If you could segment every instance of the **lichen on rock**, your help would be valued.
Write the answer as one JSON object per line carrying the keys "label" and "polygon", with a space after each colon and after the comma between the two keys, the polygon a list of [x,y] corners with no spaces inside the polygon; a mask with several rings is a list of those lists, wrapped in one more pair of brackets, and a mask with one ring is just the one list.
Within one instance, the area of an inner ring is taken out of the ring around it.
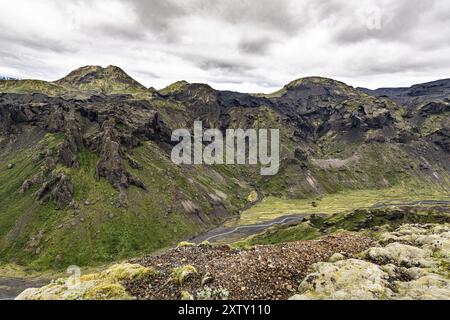
{"label": "lichen on rock", "polygon": [[393,232],[386,232],[380,235],[379,246],[370,248],[360,255],[361,259],[349,259],[345,260],[333,259],[329,262],[321,262],[313,265],[308,276],[304,279],[299,288],[299,293],[290,299],[294,300],[317,299],[402,299],[415,300],[450,299],[450,275],[448,271],[449,259],[448,242],[450,225],[417,225],[403,225]]}
{"label": "lichen on rock", "polygon": [[311,273],[304,279],[299,288],[300,295],[295,299],[336,299],[340,300],[353,299],[362,300],[385,299],[392,296],[392,292],[388,286],[389,275],[378,266],[366,261],[354,259],[349,259],[333,263],[323,262],[315,264],[311,268]]}
{"label": "lichen on rock", "polygon": [[429,259],[430,254],[426,250],[412,246],[398,243],[395,242],[390,244],[385,247],[376,247],[372,248],[367,251],[367,258],[379,264],[393,263],[398,266],[413,267],[429,267],[433,264],[433,260]]}
{"label": "lichen on rock", "polygon": [[137,279],[155,274],[153,269],[144,267],[140,265],[127,263],[123,263],[114,265],[102,272],[81,276],[80,279],[73,284],[67,279],[62,279],[56,280],[44,287],[27,289],[18,296],[15,300],[127,300],[134,299],[127,292],[121,282],[130,280]]}
{"label": "lichen on rock", "polygon": [[197,273],[197,269],[194,267],[190,265],[180,267],[176,268],[173,269],[171,274],[170,276],[170,280],[175,283],[181,285],[186,281],[186,279],[192,275]]}

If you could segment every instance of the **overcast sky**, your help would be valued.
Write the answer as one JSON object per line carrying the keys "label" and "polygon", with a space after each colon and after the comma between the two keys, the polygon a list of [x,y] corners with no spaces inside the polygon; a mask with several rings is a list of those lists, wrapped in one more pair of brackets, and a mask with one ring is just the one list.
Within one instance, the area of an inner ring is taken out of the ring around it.
{"label": "overcast sky", "polygon": [[316,75],[334,78],[355,86],[377,87],[386,86],[408,86],[415,83],[450,77],[450,1],[446,0],[203,0],[80,0],[71,1],[51,0],[0,0],[0,75],[49,80],[56,80],[76,68],[86,65],[117,65],[146,86],[160,88],[178,80],[207,83],[218,89],[226,89],[247,92],[270,92],[297,78]]}

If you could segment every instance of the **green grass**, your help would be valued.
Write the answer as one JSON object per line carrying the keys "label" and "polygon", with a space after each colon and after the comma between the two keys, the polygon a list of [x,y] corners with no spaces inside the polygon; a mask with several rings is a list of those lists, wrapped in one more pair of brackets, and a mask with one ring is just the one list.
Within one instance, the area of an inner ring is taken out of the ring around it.
{"label": "green grass", "polygon": [[231,246],[243,248],[248,248],[257,245],[278,244],[288,242],[318,239],[324,236],[339,232],[347,231],[352,232],[360,232],[372,237],[377,235],[387,228],[393,229],[402,224],[409,223],[446,223],[450,222],[450,210],[444,211],[433,206],[398,209],[359,209],[349,212],[339,213],[326,217],[311,217],[309,221],[290,226],[276,226],[240,241],[236,242]]}
{"label": "green grass", "polygon": [[0,92],[5,93],[17,93],[22,94],[27,93],[41,93],[50,96],[59,96],[69,91],[62,86],[49,82],[38,80],[9,80],[7,81],[0,81]]}
{"label": "green grass", "polygon": [[242,213],[238,224],[243,225],[272,220],[281,216],[305,213],[316,213],[331,214],[348,211],[360,208],[367,208],[379,203],[411,202],[417,200],[450,200],[449,193],[438,189],[421,189],[411,185],[409,188],[405,186],[398,186],[384,189],[362,190],[349,190],[333,194],[325,195],[320,198],[315,197],[307,199],[285,199],[274,197],[268,197],[251,208]]}
{"label": "green grass", "polygon": [[426,119],[422,124],[420,130],[420,132],[422,136],[426,136],[431,134],[450,125],[450,112],[445,112],[445,113],[437,115],[431,115],[428,117]]}

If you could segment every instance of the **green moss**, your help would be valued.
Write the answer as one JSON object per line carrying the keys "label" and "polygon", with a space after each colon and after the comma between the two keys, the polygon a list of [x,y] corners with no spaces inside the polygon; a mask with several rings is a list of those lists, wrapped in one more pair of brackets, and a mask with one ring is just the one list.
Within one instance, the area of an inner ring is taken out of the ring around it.
{"label": "green moss", "polygon": [[295,226],[280,228],[275,227],[267,230],[262,233],[252,236],[244,240],[234,243],[232,247],[244,248],[248,248],[257,245],[263,245],[276,244],[294,241],[307,240],[316,239],[322,235],[318,229],[312,226],[308,223],[302,223]]}
{"label": "green moss", "polygon": [[188,82],[183,80],[184,81],[178,81],[158,91],[162,94],[166,95],[173,94],[177,94],[183,92],[184,90],[189,84]]}
{"label": "green moss", "polygon": [[41,288],[27,290],[19,296],[19,299],[30,300],[127,300],[132,299],[122,284],[123,281],[137,279],[155,274],[154,270],[138,265],[126,263],[122,264],[117,264],[110,267],[103,272],[85,275],[80,277],[79,281],[75,282],[69,286],[68,279],[60,279],[53,281],[48,285]]}
{"label": "green moss", "polygon": [[37,93],[41,93],[50,96],[59,96],[63,94],[68,92],[68,90],[62,86],[49,82],[38,80],[10,80],[6,81],[0,81],[0,92],[5,93],[17,93],[22,94]]}
{"label": "green moss", "polygon": [[186,242],[183,241],[183,242],[178,243],[177,246],[179,248],[184,247],[188,247],[197,246],[194,243]]}
{"label": "green moss", "polygon": [[445,112],[445,113],[437,115],[431,115],[427,117],[420,127],[420,133],[422,136],[426,136],[444,128],[448,128],[450,125],[450,112]]}
{"label": "green moss", "polygon": [[144,267],[138,264],[123,263],[121,264],[117,264],[112,266],[100,274],[99,277],[104,280],[112,282],[116,282],[125,280],[129,280],[140,279],[144,277],[151,276],[158,273],[153,269]]}
{"label": "green moss", "polygon": [[182,286],[188,277],[192,275],[197,273],[197,272],[196,268],[190,265],[186,265],[186,266],[179,267],[173,269],[171,274],[170,277],[171,281]]}
{"label": "green moss", "polygon": [[103,284],[96,286],[90,290],[83,296],[84,300],[128,300],[132,298],[128,294],[123,286],[119,284],[115,283],[116,284]]}

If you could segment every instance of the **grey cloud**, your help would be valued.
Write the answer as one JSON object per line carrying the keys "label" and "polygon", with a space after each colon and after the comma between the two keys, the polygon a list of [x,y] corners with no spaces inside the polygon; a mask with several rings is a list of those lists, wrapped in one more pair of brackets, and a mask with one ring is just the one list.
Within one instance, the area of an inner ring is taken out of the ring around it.
{"label": "grey cloud", "polygon": [[77,51],[76,47],[68,44],[62,40],[49,39],[49,38],[32,35],[23,34],[19,34],[7,28],[3,28],[3,30],[0,34],[0,41],[3,47],[9,46],[20,47],[26,48],[28,50],[33,49],[35,50],[48,51],[61,54],[68,53],[73,53]]}
{"label": "grey cloud", "polygon": [[198,67],[203,70],[210,71],[218,71],[222,72],[226,74],[243,74],[248,71],[252,69],[251,67],[241,62],[235,62],[220,60],[212,58],[192,57]]}
{"label": "grey cloud", "polygon": [[158,79],[163,78],[160,75],[154,72],[143,70],[134,70],[134,73],[137,74],[141,75],[154,79]]}
{"label": "grey cloud", "polygon": [[[125,26],[116,24],[106,23],[98,23],[93,30],[88,29],[84,26],[80,26],[83,32],[92,33],[92,30],[96,34],[113,38],[121,38],[131,40],[143,40],[148,38],[149,33],[161,41],[171,42],[175,42],[179,39],[176,30],[176,18],[188,15],[186,6],[186,2],[171,0],[118,0],[123,4],[130,8],[134,13],[138,19],[138,23]],[[92,0],[77,0],[76,2],[92,7]]]}
{"label": "grey cloud", "polygon": [[238,47],[240,51],[240,52],[248,54],[255,54],[260,55],[266,53],[273,41],[269,38],[263,37],[265,38],[255,39],[242,39],[239,43]]}
{"label": "grey cloud", "polygon": [[170,42],[175,42],[178,40],[178,36],[175,30],[176,18],[184,16],[188,14],[186,7],[184,2],[169,0],[154,0],[150,1],[144,0],[130,0],[125,2],[130,4],[139,18],[143,32],[153,32],[164,40]]}
{"label": "grey cloud", "polygon": [[[13,19],[0,20],[0,38],[1,48],[0,65],[4,70],[33,75],[53,75],[83,63],[107,65],[113,63],[120,64],[149,85],[179,78],[203,79],[223,86],[252,83],[262,88],[282,86],[284,81],[303,75],[318,74],[330,76],[343,74],[360,79],[389,73],[409,82],[413,74],[440,75],[450,69],[450,28],[450,6],[447,0],[313,0],[115,0],[127,7],[121,12],[121,7],[112,5],[106,10],[98,5],[109,5],[107,1],[77,0],[69,5],[62,1],[47,0],[42,10],[50,10],[43,16],[68,17],[57,33],[44,35],[34,26],[42,26],[38,11],[20,25]],[[379,5],[383,12],[381,29],[368,29],[357,10],[370,3]],[[12,14],[21,14],[20,7],[15,8],[15,2],[8,2]],[[54,19],[55,29],[63,21]],[[72,22],[77,28],[64,28]],[[30,30],[36,30],[36,35],[31,34]],[[120,19],[116,19],[113,14],[120,15]]]}
{"label": "grey cloud", "polygon": [[[357,11],[349,14],[353,18],[348,20],[348,23],[339,27],[334,37],[335,42],[345,44],[354,43],[371,39],[386,41],[409,42],[414,41],[414,35],[416,30],[419,26],[422,15],[433,8],[435,0],[424,1],[420,0],[400,0],[384,6],[373,5],[374,10],[380,9],[380,28],[375,27],[373,28],[369,27],[371,14],[378,14],[370,11],[370,6],[366,17],[363,11],[358,12],[358,8],[363,10],[364,6],[353,7]],[[351,7],[344,10],[339,11],[340,14],[350,13],[347,10],[353,9]],[[364,18],[368,19],[365,25]]]}
{"label": "grey cloud", "polygon": [[154,0],[150,1],[142,0],[131,0],[126,2],[133,6],[143,26],[151,30],[167,36],[170,41],[176,38],[175,27],[177,22],[176,19],[181,18],[199,16],[205,18],[213,18],[232,25],[253,25],[270,29],[291,35],[295,34],[304,23],[303,21],[296,18],[292,11],[290,0],[260,0],[256,1],[252,0],[187,0],[183,1],[169,0]]}
{"label": "grey cloud", "polygon": [[[358,74],[363,73],[367,75],[386,74],[392,74],[404,72],[406,70],[426,71],[432,69],[439,68],[439,64],[435,63],[431,64],[425,61],[395,61],[388,63],[380,63],[362,64],[358,63],[350,69],[353,73],[353,74],[358,73]],[[357,68],[358,65],[361,68]]]}
{"label": "grey cloud", "polygon": [[303,23],[295,17],[293,9],[290,5],[292,2],[288,0],[281,0],[277,1],[267,0],[261,0],[257,1],[249,0],[230,0],[226,1],[214,0],[199,0],[198,4],[202,11],[210,12],[217,18],[222,19],[231,24],[239,25],[248,23],[271,28],[273,30],[278,30],[288,34],[294,34]]}
{"label": "grey cloud", "polygon": [[85,33],[90,33],[91,35],[108,36],[114,38],[121,38],[126,40],[137,41],[144,41],[148,38],[146,33],[142,30],[134,28],[129,28],[122,26],[115,25],[109,24],[102,24],[98,26],[94,31],[88,29],[82,28]]}

